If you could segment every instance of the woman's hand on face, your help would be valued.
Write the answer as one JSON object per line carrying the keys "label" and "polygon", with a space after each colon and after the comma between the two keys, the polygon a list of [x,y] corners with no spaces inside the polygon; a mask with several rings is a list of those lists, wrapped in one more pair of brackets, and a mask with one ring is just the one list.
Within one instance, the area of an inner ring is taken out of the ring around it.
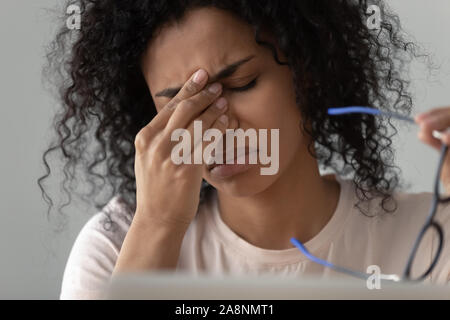
{"label": "woman's hand on face", "polygon": [[[194,129],[193,120],[202,120],[202,137],[204,131],[210,128],[215,128],[224,133],[228,124],[217,120],[226,110],[226,99],[218,97],[222,94],[222,86],[218,83],[210,85],[204,88],[208,78],[206,71],[199,69],[184,85],[177,95],[163,107],[150,123],[140,130],[135,139],[135,147],[136,151],[135,162],[136,190],[136,217],[145,223],[156,223],[162,226],[187,228],[194,217],[198,207],[202,177],[203,164],[187,164],[183,163],[176,165],[171,158],[172,148],[180,142],[171,140],[172,133],[177,129],[188,129],[192,138]],[[191,159],[193,159],[193,153],[198,142],[191,141]],[[222,105],[222,109],[218,107],[218,103]]]}
{"label": "woman's hand on face", "polygon": [[[450,126],[450,107],[442,107],[433,109],[427,112],[421,113],[415,116],[415,122],[420,125],[420,130],[418,134],[418,139],[439,151],[443,143],[450,147],[450,131],[445,132]],[[448,195],[450,192],[450,152],[448,152],[444,162],[440,178]],[[433,136],[433,131],[436,131],[442,132],[439,139]]]}

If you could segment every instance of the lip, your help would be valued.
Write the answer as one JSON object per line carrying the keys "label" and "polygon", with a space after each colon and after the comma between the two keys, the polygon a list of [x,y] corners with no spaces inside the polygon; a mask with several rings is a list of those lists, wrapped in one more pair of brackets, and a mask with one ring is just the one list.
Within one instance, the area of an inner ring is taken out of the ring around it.
{"label": "lip", "polygon": [[[232,158],[228,158],[224,160],[222,164],[214,163],[207,165],[207,170],[211,171],[214,168],[218,166],[231,166],[236,165],[241,166],[249,164],[248,158],[250,153],[258,153],[259,149],[247,148],[234,148],[234,158],[232,163],[227,163]],[[243,164],[239,164],[237,163],[237,159],[238,155],[242,157],[243,156],[246,160]],[[227,152],[219,154],[216,156],[222,157],[222,160],[227,153]]]}
{"label": "lip", "polygon": [[224,179],[228,179],[236,175],[247,171],[252,168],[254,164],[250,164],[249,157],[249,153],[243,154],[238,158],[244,157],[245,160],[243,164],[233,163],[235,164],[219,164],[212,167],[210,171],[211,176],[217,179],[223,180]]}

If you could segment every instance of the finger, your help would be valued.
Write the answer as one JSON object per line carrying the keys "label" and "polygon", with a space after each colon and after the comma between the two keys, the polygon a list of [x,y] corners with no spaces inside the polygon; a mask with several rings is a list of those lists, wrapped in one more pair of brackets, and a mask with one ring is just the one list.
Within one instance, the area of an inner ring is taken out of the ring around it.
{"label": "finger", "polygon": [[450,128],[447,129],[443,131],[433,131],[433,136],[438,139],[443,143],[448,146],[450,146]]}
{"label": "finger", "polygon": [[[221,118],[224,116],[221,116],[216,120],[212,126],[212,127],[216,128],[222,125],[220,122],[221,122],[225,125],[225,129],[223,131],[221,130],[222,134],[221,141],[222,139],[222,143],[221,147],[225,150],[230,150],[230,148],[234,148],[233,143],[232,141],[232,145],[227,145],[227,141],[229,138],[229,134],[232,139],[234,139],[234,132],[238,127],[238,122],[236,118],[232,116],[227,114],[227,119]],[[220,163],[225,163],[227,155],[227,151],[223,152],[221,149],[220,154],[222,154],[222,162]],[[208,159],[207,160],[211,161],[214,159]],[[226,131],[230,130],[230,132]],[[224,124],[227,123],[226,125]],[[204,148],[206,147],[205,145]]]}
{"label": "finger", "polygon": [[[202,123],[202,127],[204,131],[211,127],[211,126],[218,117],[227,111],[228,108],[227,103],[228,105],[227,100],[223,97],[221,97],[218,99],[213,103],[202,113],[194,120],[201,121]],[[188,127],[188,130],[192,130],[194,123],[192,120]]]}
{"label": "finger", "polygon": [[419,139],[433,147],[438,150],[440,150],[441,144],[444,143],[448,145],[450,144],[450,139],[449,135],[447,131],[450,126],[450,114],[448,108],[446,109],[442,109],[439,111],[434,110],[433,116],[429,116],[416,120],[420,126],[420,131],[418,134]]}
{"label": "finger", "polygon": [[170,100],[151,121],[149,126],[155,130],[161,130],[166,127],[168,121],[175,110],[177,105],[183,100],[186,99],[200,91],[203,88],[207,81],[208,75],[206,71],[202,69],[200,69],[195,72],[179,91],[177,95]]}
{"label": "finger", "polygon": [[421,124],[425,124],[428,126],[432,127],[433,130],[441,130],[447,128],[450,124],[450,107],[442,107],[440,108],[436,108],[424,113],[419,114],[415,116],[416,123]]}
{"label": "finger", "polygon": [[233,117],[230,117],[229,122],[229,129],[234,130],[236,130],[238,128],[239,124],[237,119]]}
{"label": "finger", "polygon": [[419,139],[428,144],[439,151],[442,143],[449,145],[450,141],[449,133],[442,133],[450,127],[450,107],[442,107],[440,108],[435,108],[428,112],[419,114],[415,116],[415,122],[420,125],[420,131],[418,134]]}
{"label": "finger", "polygon": [[437,150],[440,150],[442,144],[441,140],[438,139],[434,137],[432,131],[421,129],[418,134],[418,138],[423,142],[427,144]]}
{"label": "finger", "polygon": [[[210,139],[213,141],[207,141],[203,142],[203,149],[204,151],[206,147],[211,144],[215,144],[219,150],[219,154],[223,154],[223,148],[225,144],[225,137],[226,129],[228,129],[229,128],[230,120],[227,114],[223,114],[216,119],[209,129],[215,129],[219,130],[221,134],[219,138]],[[214,159],[212,158],[210,153],[207,153],[203,160],[206,165],[212,164],[213,161],[214,163]],[[221,144],[217,145],[216,143],[220,143],[220,139],[221,140]],[[224,160],[222,157],[222,164]]]}
{"label": "finger", "polygon": [[437,107],[432,109],[418,114],[417,116],[421,118],[424,117],[428,117],[433,115],[433,116],[449,109],[449,107],[448,106],[444,106],[442,107]]}
{"label": "finger", "polygon": [[174,130],[178,128],[185,128],[196,118],[201,114],[221,95],[222,91],[222,85],[219,83],[213,83],[213,84],[202,90],[195,95],[191,97],[180,102],[177,106],[175,110],[167,123],[166,127],[169,132]]}
{"label": "finger", "polygon": [[197,141],[192,140],[191,150],[193,151],[198,147],[202,146],[202,139],[205,131],[209,129],[214,123],[216,121],[222,116],[221,120],[225,120],[223,116],[225,116],[228,123],[228,120],[225,114],[227,110],[227,102],[225,98],[221,97],[216,101],[197,118],[191,122],[187,129],[191,135],[192,138],[196,136],[194,131],[195,127],[195,121],[200,121],[202,130],[201,131],[201,137],[198,137]]}

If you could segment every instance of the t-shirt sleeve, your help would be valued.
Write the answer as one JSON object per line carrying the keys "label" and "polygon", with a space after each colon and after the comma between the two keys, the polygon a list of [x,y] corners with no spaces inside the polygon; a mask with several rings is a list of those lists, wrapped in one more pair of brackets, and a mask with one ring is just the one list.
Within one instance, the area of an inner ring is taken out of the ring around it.
{"label": "t-shirt sleeve", "polygon": [[[100,299],[104,298],[104,291],[109,283],[116,262],[120,251],[121,246],[127,230],[124,229],[129,225],[122,220],[115,221],[111,220],[111,215],[107,215],[102,211],[90,218],[80,231],[73,245],[64,271],[60,295],[60,300],[73,299]],[[116,216],[121,215],[116,206],[110,204],[108,208],[112,208],[117,212],[113,212]],[[105,223],[106,219],[110,219],[105,228]],[[111,223],[113,223],[114,228],[111,228]]]}

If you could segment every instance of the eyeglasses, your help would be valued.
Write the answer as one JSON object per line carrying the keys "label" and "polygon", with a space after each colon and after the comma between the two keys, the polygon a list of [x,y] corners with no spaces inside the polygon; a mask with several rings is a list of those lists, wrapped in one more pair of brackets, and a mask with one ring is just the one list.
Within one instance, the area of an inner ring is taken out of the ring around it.
{"label": "eyeglasses", "polygon": [[[450,197],[441,197],[440,188],[440,178],[443,165],[448,149],[448,145],[442,144],[437,172],[435,176],[434,187],[434,191],[431,208],[424,224],[416,238],[403,273],[401,277],[394,274],[379,274],[380,280],[397,281],[414,281],[416,282],[424,280],[432,271],[435,267],[441,254],[444,242],[444,233],[441,225],[434,219],[439,203],[446,203],[450,201]],[[428,269],[419,276],[413,279],[411,273],[412,266],[421,242],[429,229],[434,229],[437,233],[439,242],[437,250],[431,263]],[[354,113],[362,113],[371,114],[377,116],[384,116],[391,117],[406,121],[411,123],[417,125],[413,119],[394,112],[382,111],[374,108],[357,106],[350,107],[328,108],[328,115],[338,115]],[[294,238],[289,239],[309,260],[339,272],[347,274],[351,276],[367,280],[372,274],[358,271],[336,265],[312,255],[301,242]],[[439,139],[442,133],[435,130],[432,135]]]}

